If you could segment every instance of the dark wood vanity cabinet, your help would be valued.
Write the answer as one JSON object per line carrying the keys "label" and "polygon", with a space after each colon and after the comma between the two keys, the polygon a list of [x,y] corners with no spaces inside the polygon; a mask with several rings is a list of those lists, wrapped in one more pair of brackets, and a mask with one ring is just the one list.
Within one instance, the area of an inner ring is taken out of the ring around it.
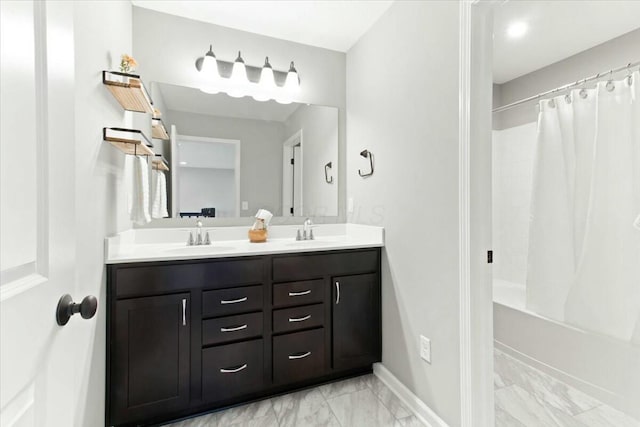
{"label": "dark wood vanity cabinet", "polygon": [[107,374],[107,426],[152,425],[368,371],[381,357],[380,248],[196,260],[108,265]]}

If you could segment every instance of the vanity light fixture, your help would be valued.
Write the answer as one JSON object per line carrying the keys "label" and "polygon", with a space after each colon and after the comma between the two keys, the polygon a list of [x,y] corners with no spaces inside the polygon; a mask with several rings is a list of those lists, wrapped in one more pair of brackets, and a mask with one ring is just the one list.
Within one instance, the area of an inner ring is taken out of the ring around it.
{"label": "vanity light fixture", "polygon": [[220,92],[226,93],[232,97],[240,98],[246,96],[251,96],[258,101],[265,101],[273,99],[280,103],[288,104],[298,97],[300,86],[300,78],[292,61],[287,72],[273,69],[267,56],[263,67],[257,67],[245,64],[240,51],[234,63],[216,58],[211,46],[204,56],[197,58],[195,62],[196,69],[201,73],[201,79],[199,85],[202,92],[214,94]]}
{"label": "vanity light fixture", "polygon": [[210,94],[215,94],[219,92],[220,78],[218,70],[216,57],[212,50],[212,45],[210,45],[210,49],[205,55],[203,59],[201,68],[202,80],[201,91]]}
{"label": "vanity light fixture", "polygon": [[232,97],[240,98],[246,95],[249,82],[247,74],[246,66],[239,50],[238,55],[234,63],[231,76],[229,80],[229,86],[227,94]]}
{"label": "vanity light fixture", "polygon": [[266,57],[264,66],[262,68],[258,85],[253,96],[254,99],[258,101],[266,101],[270,99],[274,96],[277,87],[275,81],[273,70],[271,65],[270,65],[268,57]]}

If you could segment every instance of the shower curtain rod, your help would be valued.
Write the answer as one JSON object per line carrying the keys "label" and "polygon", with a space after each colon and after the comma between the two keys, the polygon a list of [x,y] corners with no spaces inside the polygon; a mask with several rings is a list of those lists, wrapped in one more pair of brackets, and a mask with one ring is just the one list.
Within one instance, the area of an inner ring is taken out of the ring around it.
{"label": "shower curtain rod", "polygon": [[628,63],[627,65],[610,70],[606,72],[596,74],[596,75],[562,86],[530,97],[522,99],[506,105],[492,109],[492,113],[497,113],[508,110],[519,105],[542,98],[554,93],[558,93],[584,84],[594,80],[597,80],[604,76],[633,68],[640,65],[640,61],[633,63]]}

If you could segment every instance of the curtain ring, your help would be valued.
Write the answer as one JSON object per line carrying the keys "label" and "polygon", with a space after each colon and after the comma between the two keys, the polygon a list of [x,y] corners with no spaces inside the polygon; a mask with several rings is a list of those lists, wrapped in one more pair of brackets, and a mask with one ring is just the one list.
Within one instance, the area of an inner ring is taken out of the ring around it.
{"label": "curtain ring", "polygon": [[579,95],[582,99],[586,99],[588,97],[588,93],[586,89],[584,88],[582,88],[579,93]]}
{"label": "curtain ring", "polygon": [[572,102],[572,98],[570,94],[566,94],[564,98],[564,99],[567,104],[571,104]]}
{"label": "curtain ring", "polygon": [[555,108],[555,100],[553,98],[548,101],[548,106],[551,108]]}
{"label": "curtain ring", "polygon": [[612,80],[609,80],[606,84],[605,88],[606,86],[607,91],[611,92],[615,89],[615,85]]}

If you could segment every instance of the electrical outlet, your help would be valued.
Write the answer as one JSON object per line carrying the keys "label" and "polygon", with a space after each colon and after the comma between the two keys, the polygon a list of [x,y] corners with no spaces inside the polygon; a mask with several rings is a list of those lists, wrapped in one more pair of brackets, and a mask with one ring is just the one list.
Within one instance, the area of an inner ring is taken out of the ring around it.
{"label": "electrical outlet", "polygon": [[431,362],[431,344],[430,339],[422,335],[420,337],[420,357],[428,363],[430,364]]}
{"label": "electrical outlet", "polygon": [[244,210],[248,210],[248,201],[242,201],[241,205],[241,209]]}
{"label": "electrical outlet", "polygon": [[349,196],[348,201],[347,213],[353,213],[354,211],[354,201],[353,197],[350,197]]}

